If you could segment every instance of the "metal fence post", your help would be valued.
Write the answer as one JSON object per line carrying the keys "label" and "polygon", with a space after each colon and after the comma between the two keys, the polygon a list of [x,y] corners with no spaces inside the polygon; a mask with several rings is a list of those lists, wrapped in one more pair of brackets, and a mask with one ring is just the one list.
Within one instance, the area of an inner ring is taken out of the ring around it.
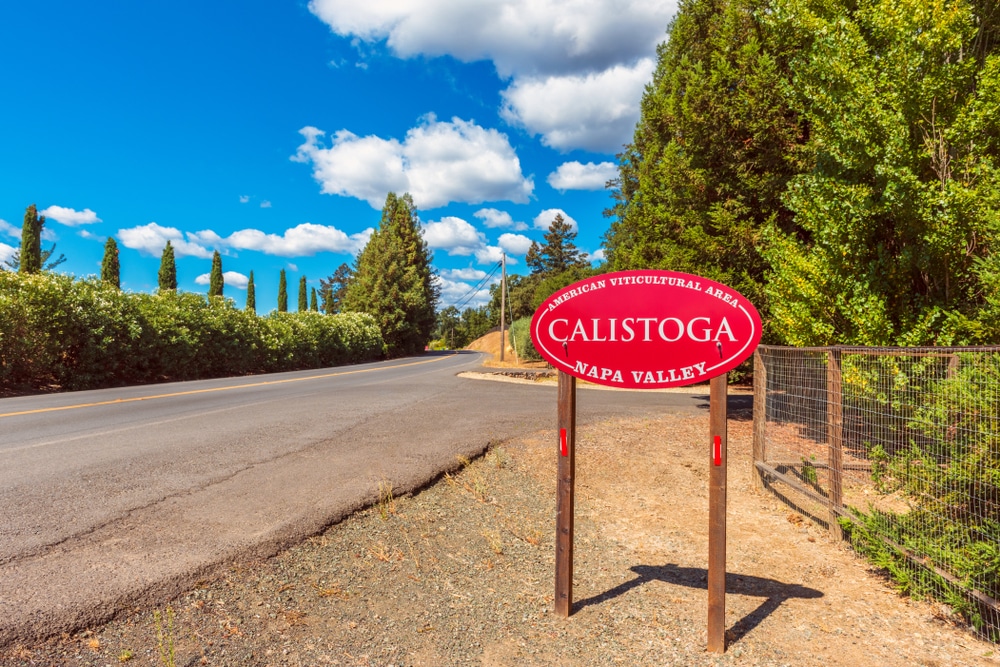
{"label": "metal fence post", "polygon": [[829,488],[828,492],[829,530],[831,537],[836,540],[843,540],[843,535],[839,520],[842,503],[842,475],[843,409],[841,362],[841,350],[835,346],[827,351],[827,431]]}
{"label": "metal fence post", "polygon": [[767,371],[761,353],[760,347],[754,352],[754,387],[753,410],[753,431],[751,472],[754,488],[762,492],[765,488],[763,473],[756,467],[756,462],[766,462],[766,419]]}

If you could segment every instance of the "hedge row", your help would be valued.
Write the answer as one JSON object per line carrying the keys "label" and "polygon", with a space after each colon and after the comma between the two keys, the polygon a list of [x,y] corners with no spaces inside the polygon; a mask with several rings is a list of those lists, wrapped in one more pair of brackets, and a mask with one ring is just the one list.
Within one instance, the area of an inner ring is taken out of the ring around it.
{"label": "hedge row", "polygon": [[328,316],[313,312],[272,314],[262,317],[235,308],[231,300],[190,293],[128,294],[94,280],[48,273],[28,275],[0,271],[0,388],[24,390],[58,386],[65,391],[173,380],[185,380],[322,367],[373,359],[384,353],[382,337],[373,317],[355,313]]}

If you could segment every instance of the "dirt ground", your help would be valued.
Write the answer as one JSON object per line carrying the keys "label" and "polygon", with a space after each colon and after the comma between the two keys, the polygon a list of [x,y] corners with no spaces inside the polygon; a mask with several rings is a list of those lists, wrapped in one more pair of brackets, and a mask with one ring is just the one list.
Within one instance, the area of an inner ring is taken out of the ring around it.
{"label": "dirt ground", "polygon": [[729,428],[727,651],[722,655],[706,653],[706,591],[708,480],[707,416],[667,416],[654,419],[610,422],[578,430],[574,614],[567,620],[552,613],[556,441],[549,431],[496,445],[482,458],[409,498],[392,497],[390,480],[383,480],[383,501],[269,561],[238,564],[161,608],[130,610],[110,624],[35,646],[19,646],[0,651],[0,666],[206,665],[869,665],[933,667],[1000,664],[995,645],[982,642],[957,623],[942,605],[902,598],[849,549],[769,495],[754,491],[750,474],[751,416],[734,415]]}

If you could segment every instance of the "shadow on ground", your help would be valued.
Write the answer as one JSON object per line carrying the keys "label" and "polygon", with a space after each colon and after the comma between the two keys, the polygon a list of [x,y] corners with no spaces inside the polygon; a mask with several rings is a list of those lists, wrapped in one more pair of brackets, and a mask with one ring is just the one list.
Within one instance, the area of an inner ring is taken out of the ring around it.
{"label": "shadow on ground", "polygon": [[[765,598],[759,606],[739,620],[726,632],[727,644],[736,643],[755,628],[785,601],[794,598],[813,599],[823,597],[823,592],[800,585],[785,583],[771,579],[733,573],[726,573],[726,593]],[[661,566],[637,565],[629,569],[638,576],[603,593],[575,602],[573,607],[575,611],[613,599],[633,589],[653,581],[659,581],[669,584],[701,589],[707,589],[707,569],[701,568],[681,567],[673,563]]]}

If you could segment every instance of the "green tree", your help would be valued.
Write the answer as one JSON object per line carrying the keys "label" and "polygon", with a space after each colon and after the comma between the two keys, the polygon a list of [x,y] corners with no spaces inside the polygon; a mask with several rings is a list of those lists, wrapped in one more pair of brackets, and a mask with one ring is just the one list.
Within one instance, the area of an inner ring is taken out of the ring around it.
{"label": "green tree", "polygon": [[320,286],[319,295],[323,312],[330,315],[339,313],[347,287],[354,273],[348,263],[342,263],[330,277],[325,279],[320,279]]}
{"label": "green tree", "polygon": [[577,235],[570,224],[565,221],[561,214],[557,213],[544,236],[544,245],[533,240],[526,256],[526,262],[533,273],[558,273],[577,266],[589,265],[573,242]]}
{"label": "green tree", "polygon": [[304,312],[308,310],[308,300],[307,281],[305,276],[302,276],[299,281],[298,296],[298,312]]}
{"label": "green tree", "polygon": [[[42,249],[40,257],[43,271],[50,271],[59,265],[67,261],[65,255],[61,253],[55,260],[50,259],[55,253],[56,245],[54,242],[48,249]],[[19,247],[9,259],[4,262],[12,271],[19,271],[21,251]],[[1,266],[0,270],[3,270]]]}
{"label": "green tree", "polygon": [[431,267],[431,254],[422,236],[413,201],[409,194],[398,196],[389,192],[384,206],[380,223],[357,259],[355,270],[344,297],[343,310],[369,313],[374,316],[381,328],[389,356],[398,356],[417,353],[429,342],[435,323],[435,307],[438,296]]}
{"label": "green tree", "polygon": [[285,269],[281,269],[279,275],[278,299],[277,312],[288,312],[287,282]]}
{"label": "green tree", "polygon": [[168,239],[161,256],[161,260],[158,275],[158,286],[160,291],[177,291],[177,279],[175,258],[173,246]]}
{"label": "green tree", "polygon": [[669,30],[669,39],[659,47],[656,71],[642,99],[640,119],[631,142],[619,156],[619,178],[613,182],[614,205],[605,213],[613,219],[605,238],[608,270],[657,268],[695,273],[729,284],[747,296],[767,318],[763,287],[770,264],[762,254],[764,230],[773,227],[792,234],[797,230],[793,212],[783,202],[788,180],[808,169],[808,125],[795,110],[787,85],[794,75],[790,65],[804,38],[800,33],[785,33],[764,19],[786,0],[683,0]]}
{"label": "green tree", "polygon": [[804,45],[791,63],[796,75],[786,87],[810,130],[814,152],[810,170],[791,179],[784,199],[804,234],[772,229],[766,254],[773,270],[768,288],[774,325],[790,344],[811,345],[838,343],[874,345],[977,344],[1000,341],[990,294],[1000,237],[1000,15],[996,3],[968,0],[928,3],[924,0],[831,1],[818,5],[800,0],[782,0],[768,18],[770,29]]}
{"label": "green tree", "polygon": [[314,312],[318,312],[319,311],[317,295],[317,291],[314,287],[310,289],[310,304],[309,309]]}
{"label": "green tree", "polygon": [[31,204],[27,207],[23,222],[18,272],[24,274],[38,273],[42,270],[41,249],[41,235],[45,220],[44,216],[38,216],[35,204]]}
{"label": "green tree", "polygon": [[113,237],[108,237],[105,246],[104,254],[101,267],[101,281],[120,289],[120,272],[119,249],[117,243]]}
{"label": "green tree", "polygon": [[215,251],[212,260],[212,265],[210,273],[210,278],[208,295],[222,297],[224,288],[224,280],[221,257],[219,251]]}
{"label": "green tree", "polygon": [[252,270],[251,270],[248,277],[247,292],[245,310],[249,312],[256,313],[256,300],[255,293],[254,274]]}

